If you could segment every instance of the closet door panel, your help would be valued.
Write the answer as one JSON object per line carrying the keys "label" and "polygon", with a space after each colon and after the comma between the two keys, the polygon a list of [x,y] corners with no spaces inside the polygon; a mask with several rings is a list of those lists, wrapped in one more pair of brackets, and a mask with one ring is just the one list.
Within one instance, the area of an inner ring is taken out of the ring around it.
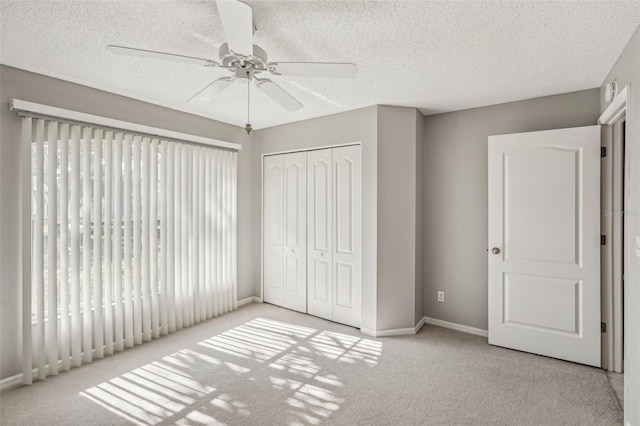
{"label": "closet door panel", "polygon": [[333,149],[334,209],[334,231],[335,247],[333,255],[333,291],[334,295],[333,304],[333,320],[342,323],[356,327],[360,327],[361,267],[361,146],[349,146]]}
{"label": "closet door panel", "polygon": [[309,258],[308,267],[308,313],[331,320],[333,319],[333,255],[333,190],[332,167],[332,149],[312,151],[308,152],[307,175],[308,235],[308,254]]}
{"label": "closet door panel", "polygon": [[283,307],[307,313],[307,256],[306,252],[307,246],[307,217],[306,186],[307,174],[306,170],[307,164],[307,152],[284,154],[284,260],[284,294]]}
{"label": "closet door panel", "polygon": [[284,299],[283,295],[284,283],[284,213],[284,159],[282,155],[264,157],[263,169],[263,269],[264,301],[282,306]]}
{"label": "closet door panel", "polygon": [[347,308],[352,308],[355,306],[354,299],[355,293],[354,288],[353,263],[336,262],[335,268],[336,284],[336,305]]}

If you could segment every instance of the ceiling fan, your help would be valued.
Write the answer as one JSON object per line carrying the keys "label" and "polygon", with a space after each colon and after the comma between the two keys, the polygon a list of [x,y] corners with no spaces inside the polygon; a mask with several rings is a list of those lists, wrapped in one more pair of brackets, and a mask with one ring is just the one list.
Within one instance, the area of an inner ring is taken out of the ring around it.
{"label": "ceiling fan", "polygon": [[[263,49],[253,43],[253,35],[255,28],[253,22],[252,9],[249,5],[238,0],[216,0],[226,42],[219,47],[219,61],[113,45],[106,47],[111,53],[178,62],[208,67],[225,69],[231,72],[231,76],[218,78],[189,99],[188,103],[207,103],[235,82],[247,83],[248,89],[253,84],[268,97],[288,111],[295,111],[304,107],[301,103],[271,79],[258,77],[262,73],[269,73],[276,76],[290,76],[344,78],[354,78],[357,72],[356,64],[350,63],[303,62],[268,62],[267,55]],[[249,135],[251,126],[248,122],[245,129]]]}

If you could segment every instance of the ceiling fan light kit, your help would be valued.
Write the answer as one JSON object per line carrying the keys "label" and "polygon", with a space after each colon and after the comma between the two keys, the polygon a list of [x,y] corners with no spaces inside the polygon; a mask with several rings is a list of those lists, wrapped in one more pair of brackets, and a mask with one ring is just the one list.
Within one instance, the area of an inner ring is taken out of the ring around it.
{"label": "ceiling fan light kit", "polygon": [[[171,61],[214,68],[226,69],[231,72],[231,76],[218,78],[189,99],[187,103],[204,104],[212,101],[233,83],[252,84],[268,97],[287,111],[292,112],[303,108],[303,104],[269,78],[259,77],[260,73],[268,73],[275,76],[346,78],[355,78],[358,71],[354,63],[292,62],[269,62],[266,51],[253,43],[253,34],[255,30],[251,6],[238,0],[216,0],[226,42],[219,47],[218,61],[194,57],[113,45],[106,47],[112,53],[138,57]],[[248,88],[247,93],[247,115],[249,115],[250,92]],[[249,135],[252,129],[247,118],[246,130]]]}

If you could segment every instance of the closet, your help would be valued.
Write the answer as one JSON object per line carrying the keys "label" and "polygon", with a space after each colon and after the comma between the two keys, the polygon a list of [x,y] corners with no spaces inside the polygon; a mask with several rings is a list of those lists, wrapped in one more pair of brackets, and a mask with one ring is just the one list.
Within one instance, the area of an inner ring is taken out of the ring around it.
{"label": "closet", "polygon": [[360,327],[361,285],[361,145],[347,146],[283,154],[265,155],[263,165],[263,293],[265,302],[270,303],[356,327]]}

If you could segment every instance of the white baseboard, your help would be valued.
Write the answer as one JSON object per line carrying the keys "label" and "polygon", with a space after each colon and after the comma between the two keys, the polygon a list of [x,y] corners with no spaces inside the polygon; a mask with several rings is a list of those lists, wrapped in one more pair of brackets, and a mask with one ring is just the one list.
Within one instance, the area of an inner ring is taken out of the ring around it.
{"label": "white baseboard", "polygon": [[239,307],[246,304],[251,303],[263,303],[262,298],[254,296],[252,296],[247,298],[238,300],[237,302],[237,306]]}
{"label": "white baseboard", "polygon": [[387,329],[383,330],[375,330],[362,327],[360,329],[362,333],[374,337],[389,337],[396,336],[413,335],[417,333],[425,323],[425,318],[423,318],[412,328]]}
{"label": "white baseboard", "polygon": [[[23,384],[23,373],[19,373],[15,375],[8,377],[4,379],[0,380],[0,391],[4,391],[12,389],[17,387]],[[37,381],[38,373],[38,368],[32,368],[32,382]],[[62,366],[62,360],[57,361],[59,373],[63,373]],[[49,374],[49,364],[45,364],[45,370],[47,377]]]}
{"label": "white baseboard", "polygon": [[424,323],[445,328],[480,336],[484,337],[488,337],[488,331],[486,330],[472,327],[451,322],[429,317],[424,317]]}
{"label": "white baseboard", "polygon": [[24,374],[20,373],[13,376],[8,377],[4,379],[0,380],[0,391],[4,391],[12,389],[17,387],[21,385],[23,381],[23,375]]}
{"label": "white baseboard", "polygon": [[415,334],[415,329],[413,328],[388,329],[384,330],[377,330],[369,329],[361,326],[360,330],[362,333],[374,337],[389,337],[396,336],[411,335]]}

